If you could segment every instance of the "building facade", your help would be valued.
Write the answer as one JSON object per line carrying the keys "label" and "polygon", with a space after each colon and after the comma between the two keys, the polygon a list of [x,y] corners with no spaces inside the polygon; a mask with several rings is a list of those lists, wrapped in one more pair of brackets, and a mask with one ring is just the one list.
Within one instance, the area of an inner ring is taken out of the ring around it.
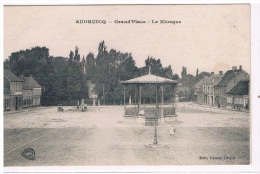
{"label": "building facade", "polygon": [[239,81],[231,90],[227,92],[227,107],[239,109],[239,110],[244,109],[249,110],[249,80],[241,80],[243,81]]}
{"label": "building facade", "polygon": [[22,109],[22,97],[23,99],[22,90],[23,80],[19,78],[9,70],[8,69],[4,69],[4,111],[10,111]]}
{"label": "building facade", "polygon": [[203,96],[203,88],[204,78],[203,78],[197,82],[194,86],[194,102],[199,104],[203,104],[204,99]]}
{"label": "building facade", "polygon": [[95,85],[96,84],[90,81],[87,81],[88,95],[91,100],[92,98],[93,104],[94,107],[96,105],[97,95],[95,91],[94,92]]}
{"label": "building facade", "polygon": [[227,92],[229,92],[239,81],[244,80],[249,80],[249,74],[242,69],[242,66],[240,66],[238,70],[236,66],[232,67],[232,70],[228,70],[216,83],[214,86],[215,98],[215,104],[221,107],[226,107],[227,105]]}
{"label": "building facade", "polygon": [[214,72],[213,72],[208,76],[205,75],[205,76],[194,85],[194,95],[196,99],[196,103],[200,104],[204,104],[213,105],[215,104],[214,85],[219,78],[223,75],[222,71],[220,71],[219,74],[214,74]]}
{"label": "building facade", "polygon": [[42,89],[40,85],[32,78],[34,77],[22,77],[20,78],[18,77],[8,69],[4,69],[4,111],[10,111],[19,110],[23,108],[34,106],[40,106],[41,102],[41,93]]}
{"label": "building facade", "polygon": [[203,85],[203,104],[212,105],[212,106],[216,105],[216,99],[214,87],[215,84],[223,74],[222,71],[219,71],[219,74],[215,74],[212,72],[210,77],[205,77],[204,80],[202,87]]}
{"label": "building facade", "polygon": [[23,84],[23,107],[40,106],[41,104],[41,95],[42,89],[40,85],[34,80],[32,76],[28,77],[24,77],[22,78],[24,83]]}

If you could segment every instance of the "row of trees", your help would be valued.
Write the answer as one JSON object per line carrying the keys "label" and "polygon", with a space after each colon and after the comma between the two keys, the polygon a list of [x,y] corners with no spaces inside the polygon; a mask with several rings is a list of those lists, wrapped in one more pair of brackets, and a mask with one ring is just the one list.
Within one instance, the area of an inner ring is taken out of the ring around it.
{"label": "row of trees", "polygon": [[[149,70],[149,65],[151,68],[151,73],[157,75],[168,78],[173,79],[178,79],[178,75],[173,73],[171,66],[163,67],[160,60],[152,57],[148,57],[145,61],[145,66],[143,67],[137,68],[134,60],[131,53],[123,53],[114,49],[108,51],[103,40],[99,45],[98,49],[98,53],[96,59],[94,74],[91,79],[96,85],[96,93],[102,98],[104,103],[111,103],[115,102],[117,103],[121,102],[123,94],[122,95],[123,87],[119,82],[147,74]],[[155,92],[152,86],[146,85],[148,86],[143,87],[142,94],[144,100],[151,102],[155,101],[155,96],[151,92]],[[129,98],[131,94],[135,101],[135,96],[136,90],[134,86],[128,86],[126,94]]]}
{"label": "row of trees", "polygon": [[[122,102],[123,90],[123,86],[118,82],[147,74],[150,66],[152,74],[157,75],[171,79],[178,80],[179,76],[173,73],[171,66],[163,67],[160,60],[153,57],[148,57],[145,61],[145,66],[138,68],[131,53],[125,53],[112,49],[108,51],[104,41],[101,41],[98,46],[98,52],[97,56],[90,52],[86,56],[81,57],[77,46],[74,51],[70,51],[68,57],[55,57],[49,55],[49,49],[45,47],[35,47],[31,49],[23,50],[11,54],[8,60],[5,61],[5,68],[8,68],[18,76],[27,76],[32,75],[39,84],[43,87],[42,100],[42,105],[55,105],[67,101],[69,102],[78,100],[82,98],[88,98],[87,85],[87,81],[91,81],[95,83],[95,91],[99,99],[101,99],[103,103],[108,104],[118,103]],[[143,99],[149,102],[154,102],[153,87],[148,85],[143,90]],[[127,92],[128,98],[131,94],[134,99],[136,89],[132,86],[127,87]],[[171,96],[172,93],[170,88],[166,87],[166,96]],[[182,74],[183,78],[188,75],[183,72]]]}
{"label": "row of trees", "polygon": [[208,72],[203,72],[199,73],[199,69],[196,70],[196,75],[188,74],[187,68],[186,67],[182,67],[181,78],[179,81],[180,83],[178,89],[177,87],[176,96],[177,94],[180,98],[180,101],[191,101],[193,97],[194,91],[194,85],[199,81],[206,76],[209,77],[211,74]]}
{"label": "row of trees", "polygon": [[80,99],[82,96],[87,98],[87,88],[85,84],[86,80],[84,73],[81,71],[82,67],[82,63],[77,61],[69,62],[68,58],[62,57],[54,57],[49,55],[49,49],[45,47],[35,47],[31,49],[23,50],[18,52],[12,53],[8,60],[6,60],[4,64],[5,68],[9,68],[12,72],[18,76],[27,76],[32,75],[37,82],[42,86],[42,105],[55,105],[62,101],[67,101]]}

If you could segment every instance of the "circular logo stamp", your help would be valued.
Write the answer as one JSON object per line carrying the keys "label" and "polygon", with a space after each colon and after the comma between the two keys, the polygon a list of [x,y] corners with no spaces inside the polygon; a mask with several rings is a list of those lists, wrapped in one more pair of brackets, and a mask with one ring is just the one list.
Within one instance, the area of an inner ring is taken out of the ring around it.
{"label": "circular logo stamp", "polygon": [[31,160],[35,160],[36,159],[35,156],[35,152],[32,148],[28,148],[24,150],[21,152],[21,154],[22,156],[27,159]]}

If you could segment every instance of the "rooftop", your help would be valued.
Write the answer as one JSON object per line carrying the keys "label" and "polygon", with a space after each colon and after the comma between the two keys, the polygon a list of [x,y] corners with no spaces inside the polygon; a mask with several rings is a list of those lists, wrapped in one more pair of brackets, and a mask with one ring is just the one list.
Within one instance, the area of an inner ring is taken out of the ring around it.
{"label": "rooftop", "polygon": [[120,81],[120,83],[127,84],[157,84],[155,83],[162,84],[177,84],[178,82],[179,81],[168,79],[169,78],[165,78],[158,76],[153,75],[149,73],[149,74],[139,77],[124,81]]}
{"label": "rooftop", "polygon": [[219,80],[216,84],[215,86],[226,86],[230,80],[231,81],[234,77],[236,77],[238,73],[242,72],[246,73],[244,70],[240,69],[236,69],[234,70],[228,70]]}
{"label": "rooftop", "polygon": [[239,81],[228,93],[227,91],[227,94],[238,95],[248,95],[249,93],[249,81],[245,81],[247,80],[243,81]]}
{"label": "rooftop", "polygon": [[11,82],[23,82],[23,80],[19,78],[12,72],[8,69],[4,69],[4,77]]}
{"label": "rooftop", "polygon": [[26,90],[30,90],[34,88],[41,88],[41,86],[32,78],[34,77],[23,77],[24,82],[23,85],[23,89]]}

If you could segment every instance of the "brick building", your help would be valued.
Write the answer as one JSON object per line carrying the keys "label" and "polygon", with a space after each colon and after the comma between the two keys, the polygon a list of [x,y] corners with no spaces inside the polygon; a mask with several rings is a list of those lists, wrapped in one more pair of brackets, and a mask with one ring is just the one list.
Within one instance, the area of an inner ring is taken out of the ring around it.
{"label": "brick building", "polygon": [[239,109],[249,109],[249,80],[241,80],[243,81],[239,81],[231,90],[227,92],[227,107],[229,107]]}
{"label": "brick building", "polygon": [[194,102],[198,103],[199,104],[203,104],[203,88],[204,78],[200,79],[194,86]]}
{"label": "brick building", "polygon": [[228,70],[216,83],[214,86],[215,104],[220,106],[221,107],[226,107],[227,105],[227,92],[229,92],[239,81],[244,80],[249,80],[249,74],[242,69],[242,66],[240,66],[238,70],[236,66],[232,67],[232,70]]}
{"label": "brick building", "polygon": [[41,94],[42,88],[31,76],[29,77],[23,77],[23,107],[40,106],[41,104]]}
{"label": "brick building", "polygon": [[210,77],[205,77],[204,80],[202,87],[203,89],[203,104],[204,104],[213,105],[211,106],[215,105],[216,101],[215,102],[216,98],[215,93],[214,86],[216,83],[220,78],[223,74],[223,72],[221,71],[219,71],[219,74],[214,74],[214,72],[212,72]]}
{"label": "brick building", "polygon": [[8,69],[4,69],[4,111],[11,111],[33,106],[40,106],[41,102],[41,93],[42,89],[40,85],[32,78],[34,77],[22,77],[20,78],[18,77]]}
{"label": "brick building", "polygon": [[9,70],[8,69],[4,69],[4,111],[10,110],[10,111],[22,109],[22,99],[23,95],[22,94],[22,90],[23,80],[19,78],[13,73]]}

